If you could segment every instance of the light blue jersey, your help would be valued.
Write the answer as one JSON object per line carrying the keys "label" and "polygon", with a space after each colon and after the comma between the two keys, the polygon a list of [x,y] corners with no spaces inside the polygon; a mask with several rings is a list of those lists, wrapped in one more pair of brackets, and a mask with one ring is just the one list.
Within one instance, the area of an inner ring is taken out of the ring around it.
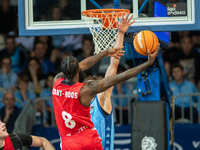
{"label": "light blue jersey", "polygon": [[97,96],[91,103],[90,108],[91,120],[94,124],[95,129],[96,128],[99,135],[102,140],[102,145],[104,150],[113,150],[114,148],[114,143],[113,145],[114,139],[114,127],[113,114],[113,110],[110,115],[106,116],[103,112],[99,104]]}

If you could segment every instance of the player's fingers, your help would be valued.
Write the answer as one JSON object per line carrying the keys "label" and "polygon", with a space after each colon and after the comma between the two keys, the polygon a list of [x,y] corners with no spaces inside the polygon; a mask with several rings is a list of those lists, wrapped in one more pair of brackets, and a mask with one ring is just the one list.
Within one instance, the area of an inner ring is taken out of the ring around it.
{"label": "player's fingers", "polygon": [[124,20],[124,13],[123,12],[121,17],[123,22]]}
{"label": "player's fingers", "polygon": [[115,22],[118,27],[118,23],[119,24],[117,19],[115,19]]}
{"label": "player's fingers", "polygon": [[128,19],[130,12],[128,12],[128,14],[126,16],[125,20],[129,20]]}
{"label": "player's fingers", "polygon": [[129,25],[133,24],[135,21],[135,20],[131,22],[130,21]]}
{"label": "player's fingers", "polygon": [[124,48],[124,46],[121,46],[116,48],[118,48],[118,50],[122,50],[120,49]]}
{"label": "player's fingers", "polygon": [[124,54],[126,52],[124,51],[119,51],[119,54]]}
{"label": "player's fingers", "polygon": [[119,59],[122,57],[118,56],[114,56]]}
{"label": "player's fingers", "polygon": [[148,55],[150,55],[150,52],[148,48],[147,51]]}
{"label": "player's fingers", "polygon": [[160,43],[158,43],[156,49],[154,53],[156,54],[154,55],[157,55],[160,48]]}
{"label": "player's fingers", "polygon": [[133,17],[133,15],[131,15],[131,17],[126,21],[130,22]]}
{"label": "player's fingers", "polygon": [[156,48],[156,49],[153,54],[150,54],[154,57],[156,57],[158,53],[160,47],[160,43],[159,42]]}

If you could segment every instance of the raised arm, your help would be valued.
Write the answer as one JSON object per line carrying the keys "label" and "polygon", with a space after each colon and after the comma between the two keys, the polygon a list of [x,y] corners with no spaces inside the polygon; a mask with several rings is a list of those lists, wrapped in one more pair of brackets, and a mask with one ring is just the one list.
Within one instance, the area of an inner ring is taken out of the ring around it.
{"label": "raised arm", "polygon": [[104,91],[116,84],[127,80],[135,76],[142,71],[150,66],[154,61],[158,53],[160,44],[158,44],[156,50],[153,54],[150,54],[149,49],[148,52],[148,61],[138,66],[128,70],[118,75],[116,75],[110,76],[105,78],[100,81],[90,81],[85,84],[80,92],[79,96],[80,100],[81,103],[85,106],[89,106],[89,105],[91,101],[94,96],[95,95]]}
{"label": "raised arm", "polygon": [[[107,56],[113,57],[120,58],[121,54],[122,56],[123,54],[122,48],[124,47],[117,47],[112,49],[106,50],[105,50],[96,55],[91,56],[85,59],[79,63],[79,65],[82,70],[83,71],[84,71],[90,68],[94,65],[100,60],[104,57]],[[54,80],[53,85],[59,78],[63,78],[65,77],[63,73],[64,72],[61,72],[57,74],[54,78]]]}
{"label": "raised arm", "polygon": [[122,47],[115,47],[115,48],[107,50],[105,50],[101,52],[96,55],[91,56],[83,60],[79,63],[79,65],[82,70],[83,71],[87,70],[93,66],[99,61],[106,56],[114,57],[119,58],[121,57],[119,56],[124,55],[121,53],[123,53],[122,49],[121,51]]}
{"label": "raised arm", "polygon": [[[129,26],[135,22],[135,21],[130,22],[131,18],[132,20],[133,15],[128,19],[130,12],[124,19],[124,15],[122,13],[122,20],[120,24],[116,20],[118,31],[118,33],[115,45],[114,47],[121,47],[123,45],[124,37],[125,32],[128,30]],[[97,94],[98,99],[101,107],[108,113],[111,113],[112,109],[111,101],[110,99],[113,88],[113,86],[111,87],[105,91],[101,93]],[[116,75],[117,70],[120,59],[115,57],[111,57],[110,59],[110,63],[109,67],[108,67],[106,72],[105,77],[108,77],[112,75]]]}
{"label": "raised arm", "polygon": [[36,136],[31,136],[32,138],[32,145],[30,146],[35,147],[41,147],[45,150],[55,150],[54,146],[45,138]]}

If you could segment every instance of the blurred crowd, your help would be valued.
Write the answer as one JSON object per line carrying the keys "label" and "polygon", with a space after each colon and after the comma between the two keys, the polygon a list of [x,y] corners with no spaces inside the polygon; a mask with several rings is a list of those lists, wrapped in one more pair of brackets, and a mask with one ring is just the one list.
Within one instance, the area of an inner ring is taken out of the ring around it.
{"label": "blurred crowd", "polygon": [[[20,37],[18,33],[18,28],[17,5],[15,1],[9,0],[1,0],[0,7],[0,99],[4,99],[0,104],[0,112],[1,120],[6,123],[8,131],[11,132],[14,126],[14,122],[22,109],[26,104],[28,100],[36,101],[42,97],[51,97],[51,94],[54,76],[61,71],[60,64],[65,57],[73,55],[80,61],[94,54],[94,46],[92,38],[90,35],[62,35],[27,37]],[[163,57],[166,70],[170,82],[170,86],[174,94],[186,93],[186,91],[193,92],[197,92],[197,86],[200,92],[200,69],[199,65],[200,57],[200,32],[198,31],[192,32],[187,31],[183,32],[171,32],[171,42],[168,47],[163,53]],[[69,0],[56,0],[40,1],[34,1],[34,21],[49,20],[59,20],[68,19],[73,20],[80,19],[80,8]],[[133,94],[133,85],[126,83],[120,83],[113,89],[113,94]],[[99,68],[101,68],[102,62],[100,62],[84,73],[88,76],[97,76],[100,78],[104,77],[105,72],[101,72]],[[43,112],[43,103],[40,100],[36,105],[36,115],[38,119],[35,121],[39,124],[42,124]],[[46,125],[50,124],[52,102],[50,99],[45,105],[46,110],[45,115]],[[119,65],[118,74],[133,66],[133,63],[128,63],[124,65]],[[123,112],[127,117],[128,104],[125,99],[123,102]],[[116,99],[115,104],[117,114],[119,114],[119,100]],[[73,9],[77,12],[77,16],[71,13]],[[125,118],[124,123],[128,122]],[[101,1],[101,3],[105,3],[105,1]],[[125,62],[129,62],[129,60],[125,60]],[[116,121],[120,121],[118,117]],[[176,68],[179,68],[178,72]]]}

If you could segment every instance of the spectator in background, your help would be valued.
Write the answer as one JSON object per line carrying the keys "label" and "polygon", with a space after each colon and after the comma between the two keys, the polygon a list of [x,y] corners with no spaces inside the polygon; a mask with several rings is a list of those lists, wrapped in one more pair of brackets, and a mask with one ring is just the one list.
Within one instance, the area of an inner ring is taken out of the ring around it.
{"label": "spectator in background", "polygon": [[[58,5],[54,5],[50,8],[49,13],[49,20],[54,21],[58,21],[63,19],[62,15],[62,11],[60,7]],[[51,37],[52,39],[52,43],[54,47],[60,50],[61,48],[61,44],[64,40],[64,35],[55,35]]]}
{"label": "spectator in background", "polygon": [[15,73],[14,72],[11,68],[11,59],[8,57],[6,57],[2,59],[1,63],[0,78],[0,86],[2,89],[14,91],[16,90],[17,80],[17,74]]}
{"label": "spectator in background", "polygon": [[56,63],[56,62],[60,55],[60,51],[53,46],[52,44],[52,40],[51,36],[39,36],[35,38],[35,43],[40,42],[41,42],[45,44],[46,51],[46,55],[45,56],[50,59],[50,60],[52,63]]}
{"label": "spectator in background", "polygon": [[181,38],[181,52],[177,55],[176,59],[177,59],[179,64],[184,68],[185,76],[186,79],[195,83],[197,83],[200,77],[200,66],[199,68],[200,60],[200,55],[196,52],[195,52],[192,41],[190,37],[186,36]]}
{"label": "spectator in background", "polygon": [[12,69],[15,73],[19,73],[22,66],[23,66],[24,62],[26,59],[26,57],[24,53],[19,47],[15,47],[15,38],[12,36],[8,36],[5,38],[6,48],[0,51],[0,57],[1,59],[5,57],[10,57],[11,59],[11,65]]}
{"label": "spectator in background", "polygon": [[[197,89],[193,83],[184,78],[184,73],[182,65],[176,64],[172,66],[172,75],[174,79],[170,84],[170,89],[172,90],[173,94],[174,97],[180,94],[187,94],[194,93],[198,92]],[[181,113],[182,99],[183,99],[184,114],[185,118],[190,119],[190,97],[183,97],[183,98],[180,97],[175,100],[175,118],[177,119],[181,118]],[[194,101],[197,101],[197,97],[193,97],[193,102],[191,102],[193,106],[193,119],[194,123],[197,123],[198,119],[198,114],[196,108],[194,108]]]}
{"label": "spectator in background", "polygon": [[18,47],[19,47],[24,50],[25,54],[26,52],[28,56],[30,54],[31,53],[29,52],[33,50],[35,37],[33,36],[27,36],[29,37],[22,36],[24,37],[20,36],[19,35],[19,28],[18,23],[18,19],[17,17],[15,25],[14,30],[11,31],[7,34],[10,36],[14,36],[15,38],[15,42],[17,46]]}
{"label": "spectator in background", "polygon": [[[53,36],[52,37],[52,42],[54,47],[61,51],[70,51],[72,52],[74,50],[80,49],[82,45],[81,40],[82,42],[82,35],[55,35]],[[63,16],[62,11],[65,11],[60,8],[61,5],[53,5],[50,10],[49,16],[50,20],[54,21],[63,20]],[[68,1],[67,4],[62,0],[58,1],[63,5],[63,9],[66,7],[65,4],[68,5]],[[75,16],[77,13],[78,12],[74,13],[75,9],[74,9],[71,7],[69,8],[73,10],[73,15],[71,16]],[[69,11],[69,10],[70,9],[66,10]]]}
{"label": "spectator in background", "polygon": [[194,45],[195,49],[196,52],[200,53],[200,31],[192,31],[191,33],[193,45]]}
{"label": "spectator in background", "polygon": [[82,47],[83,35],[65,35],[64,38],[64,40],[61,44],[61,51],[69,51],[73,52],[76,51]]}
{"label": "spectator in background", "polygon": [[168,47],[171,48],[175,48],[179,49],[180,47],[180,37],[178,32],[171,32],[171,40]]}
{"label": "spectator in background", "polygon": [[40,96],[41,98],[50,97],[52,98],[46,101],[47,103],[46,102],[47,106],[47,110],[50,111],[51,111],[51,108],[53,108],[52,97],[52,92],[53,84],[53,80],[55,76],[55,74],[48,74],[47,77],[46,86],[45,84],[45,89],[42,90]]}
{"label": "spectator in background", "polygon": [[41,42],[39,42],[35,43],[35,45],[34,50],[32,56],[36,57],[39,61],[43,69],[45,75],[46,75],[51,72],[54,72],[55,68],[54,64],[49,60],[50,59],[46,57],[47,47],[45,43]]}
{"label": "spectator in background", "polygon": [[[51,123],[51,114],[53,107],[52,94],[53,82],[55,75],[56,74],[51,74],[53,73],[49,74],[48,73],[46,84],[45,89],[41,91],[40,98],[47,98],[47,97],[51,99],[47,99],[45,108],[46,108],[45,112],[45,116],[46,122],[49,126]],[[38,111],[37,109],[38,113],[44,114],[43,113],[43,103],[41,102],[40,101],[38,105],[37,103],[38,109]],[[41,114],[41,121],[43,117]]]}
{"label": "spectator in background", "polygon": [[62,11],[64,15],[65,20],[79,20],[81,19],[81,15],[79,14],[81,14],[80,3],[79,1],[75,1],[63,0],[58,0],[58,4],[62,10]]}
{"label": "spectator in background", "polygon": [[[94,47],[92,39],[86,38],[83,40],[82,49],[81,47],[82,52],[78,55],[76,57],[79,62],[88,57],[93,55],[94,51]],[[99,60],[98,64],[97,62],[93,67],[86,71],[85,70],[86,75],[96,76],[97,75],[100,62]]]}
{"label": "spectator in background", "polygon": [[[114,86],[114,88],[112,94],[115,95],[121,95],[123,94],[128,95],[132,94],[132,91],[130,90],[133,90],[131,86],[132,85],[130,85],[126,82],[121,82]],[[122,99],[122,105],[123,115],[122,119],[123,117],[123,122],[124,124],[128,124],[128,107],[130,100],[126,98],[122,98],[121,101]],[[120,119],[119,117],[120,115],[119,116],[120,111],[119,113],[120,107],[120,102],[118,98],[116,98],[115,101],[115,106],[117,123],[119,123]],[[122,65],[118,65],[117,74],[119,74],[127,70],[126,69],[123,65]]]}
{"label": "spectator in background", "polygon": [[34,21],[42,21],[47,20],[48,16],[48,14],[49,8],[53,5],[51,4],[55,4],[57,0],[50,0],[40,1],[36,0],[34,4],[34,16],[33,14],[34,18]]}
{"label": "spectator in background", "polygon": [[169,48],[168,48],[166,52],[162,54],[164,55],[163,56],[164,64],[167,76],[170,82],[172,81],[171,72],[171,65],[175,63],[178,63],[179,60],[177,59],[178,57],[178,53],[180,53],[180,48],[175,48],[177,47],[173,46]]}
{"label": "spectator in background", "polygon": [[[35,115],[36,119],[36,124],[39,125],[45,125],[43,126],[48,127],[51,123],[51,118],[49,116],[51,113],[45,109],[43,109],[43,105],[45,105],[45,101],[44,103],[42,100],[38,100],[40,101],[37,101],[36,106],[36,111]],[[43,119],[44,116],[44,121]]]}
{"label": "spectator in background", "polygon": [[[28,89],[28,76],[24,75],[22,75],[18,77],[17,81],[17,85],[18,89],[15,93],[15,98],[16,98],[21,101],[25,106],[28,100],[32,100],[34,101],[36,97],[34,93],[30,93],[30,91]],[[21,109],[22,108],[21,105],[22,104],[20,104],[17,102],[16,101],[15,106],[16,106]]]}
{"label": "spectator in background", "polygon": [[15,106],[15,102],[16,102],[14,94],[12,92],[8,92],[6,93],[5,94],[3,99],[4,107],[0,109],[0,114],[2,122],[6,123],[6,125],[8,133],[11,133],[12,132],[14,128],[14,124],[21,111],[22,110],[17,108],[19,107]]}
{"label": "spectator in background", "polygon": [[49,10],[49,16],[48,20],[53,21],[63,20],[64,19],[62,11],[60,6],[55,4],[56,5],[51,6]]}
{"label": "spectator in background", "polygon": [[65,58],[69,56],[72,56],[72,53],[69,51],[65,51],[61,53],[60,52],[60,56],[58,60],[55,65],[56,65],[55,70],[55,72],[56,74],[61,72],[61,67],[60,66]]}
{"label": "spectator in background", "polygon": [[17,17],[16,16],[12,7],[11,8],[10,0],[1,0],[0,13],[0,33],[4,35],[4,36],[8,34],[8,32],[13,30],[14,28],[15,22]]}
{"label": "spectator in background", "polygon": [[40,63],[38,59],[34,57],[33,57],[28,60],[27,65],[23,73],[21,73],[28,76],[29,83],[28,84],[28,89],[30,92],[31,93],[35,93],[37,97],[39,96],[41,92],[44,88],[46,80],[44,79],[46,79],[42,68]]}

